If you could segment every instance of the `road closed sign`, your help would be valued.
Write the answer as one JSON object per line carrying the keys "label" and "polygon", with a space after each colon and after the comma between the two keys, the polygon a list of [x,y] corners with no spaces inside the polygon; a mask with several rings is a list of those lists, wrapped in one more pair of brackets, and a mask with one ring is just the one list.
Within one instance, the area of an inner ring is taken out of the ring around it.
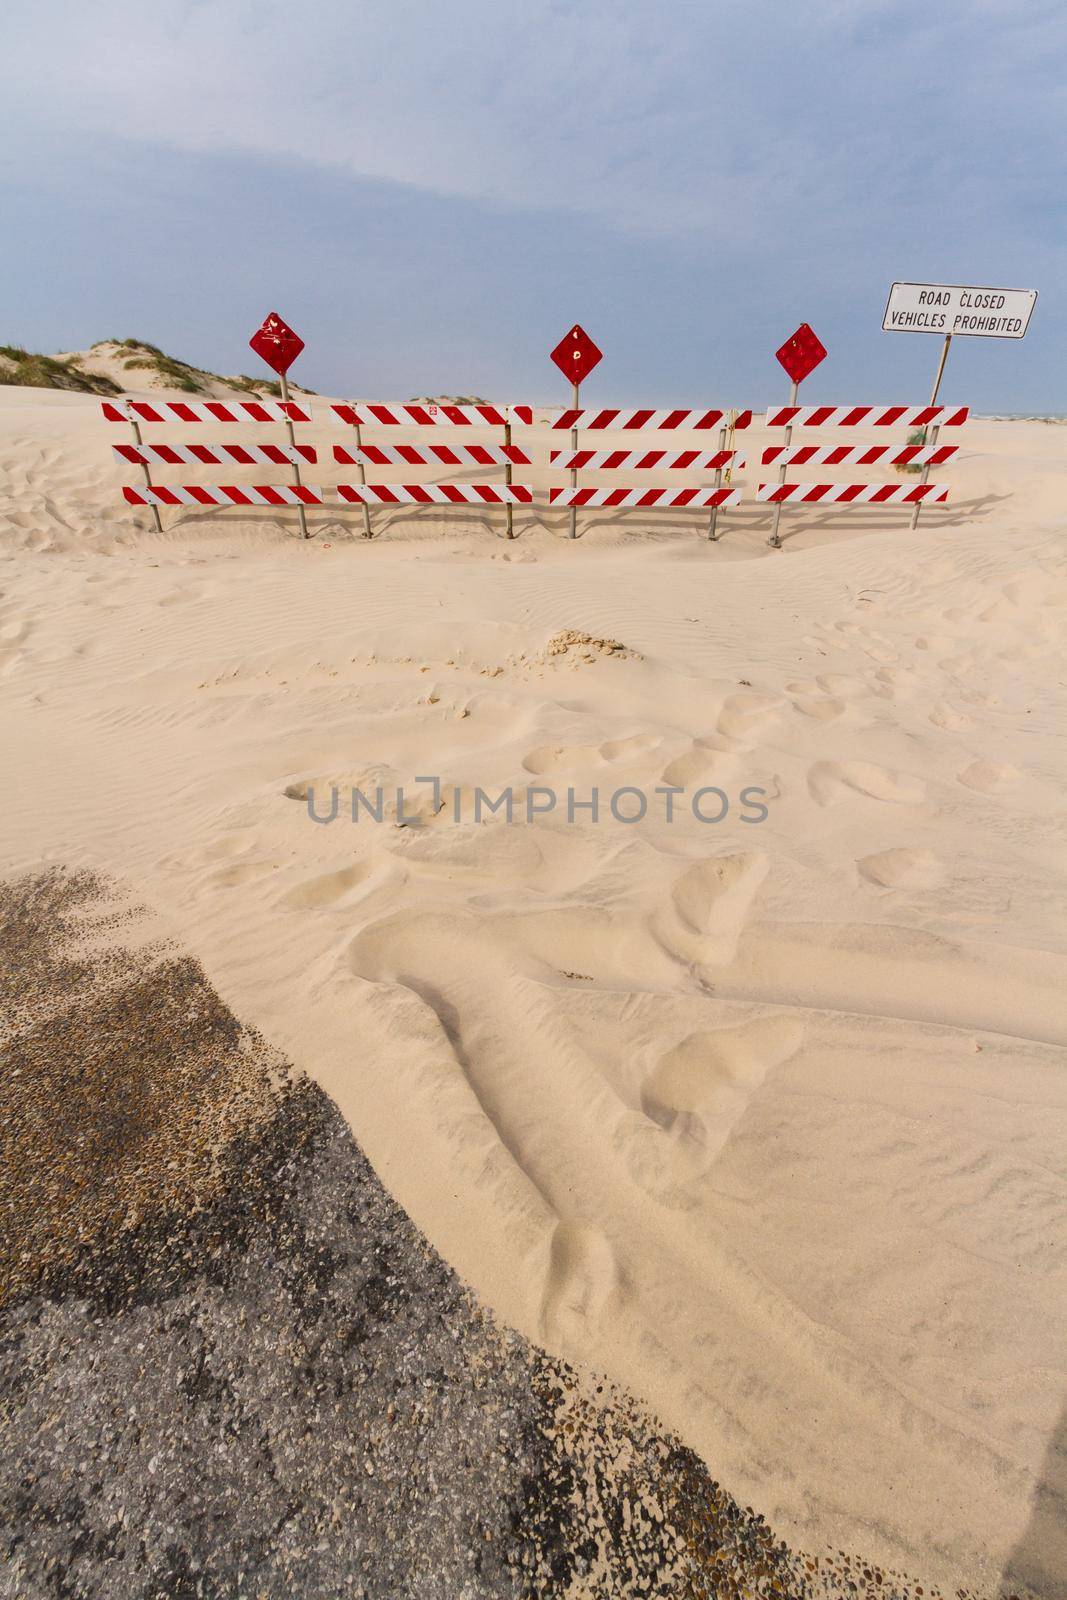
{"label": "road closed sign", "polygon": [[1020,338],[1024,336],[1037,298],[1036,290],[897,282],[892,285],[883,322],[883,330],[945,335]]}

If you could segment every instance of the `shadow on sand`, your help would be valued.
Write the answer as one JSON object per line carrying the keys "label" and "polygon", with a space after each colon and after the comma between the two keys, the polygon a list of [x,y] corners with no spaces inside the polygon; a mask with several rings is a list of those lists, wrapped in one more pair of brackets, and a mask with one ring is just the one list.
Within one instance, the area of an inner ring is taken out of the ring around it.
{"label": "shadow on sand", "polygon": [[1003,1595],[1038,1596],[1042,1600],[1057,1600],[1067,1592],[1067,1411],[1066,1407],[1051,1437],[1032,1506],[1030,1522],[1006,1562],[1001,1581]]}

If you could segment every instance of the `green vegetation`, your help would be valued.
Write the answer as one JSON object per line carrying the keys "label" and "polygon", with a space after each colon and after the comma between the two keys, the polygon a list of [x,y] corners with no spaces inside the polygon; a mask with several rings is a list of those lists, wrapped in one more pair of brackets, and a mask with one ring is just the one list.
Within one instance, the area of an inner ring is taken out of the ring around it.
{"label": "green vegetation", "polygon": [[229,377],[196,367],[177,358],[170,357],[157,347],[141,340],[125,339],[114,342],[120,349],[136,352],[122,363],[126,369],[148,369],[156,373],[168,387],[191,393],[203,393],[208,391],[210,385],[220,383],[237,392],[265,394],[280,396],[281,388],[279,381],[245,375]]}
{"label": "green vegetation", "polygon": [[29,352],[20,346],[0,345],[0,385],[40,387],[106,395],[116,395],[122,392],[120,386],[107,377],[83,372],[76,359],[61,360]]}
{"label": "green vegetation", "polygon": [[[212,395],[220,385],[237,393],[279,397],[282,389],[278,380],[243,375],[232,377],[219,375],[170,356],[156,346],[134,338],[102,340],[92,346],[87,357],[74,355],[58,358],[32,353],[17,345],[0,345],[0,384],[60,389],[112,396],[147,386],[136,374],[149,373],[167,388],[189,395]],[[115,360],[123,371],[131,373],[127,386],[108,376],[85,370],[84,361],[96,355],[102,360]],[[296,392],[311,393],[294,384]]]}
{"label": "green vegetation", "polygon": [[474,395],[460,396],[456,395],[440,396],[426,396],[412,397],[407,404],[439,404],[462,405],[486,405],[492,403],[482,397]]}
{"label": "green vegetation", "polygon": [[189,394],[205,393],[211,383],[218,381],[217,376],[176,358],[169,357],[158,347],[137,339],[126,338],[114,341],[105,341],[93,346],[94,350],[109,343],[115,344],[120,351],[130,352],[122,362],[123,368],[130,371],[149,370],[162,380],[167,387]]}
{"label": "green vegetation", "polygon": [[[925,428],[920,428],[910,433],[906,441],[908,446],[921,448],[925,446],[927,441],[927,432]],[[906,463],[898,465],[896,469],[900,474],[920,475],[922,469],[920,465]]]}
{"label": "green vegetation", "polygon": [[[218,381],[225,383],[237,391],[246,392],[250,390],[280,398],[282,390],[280,381],[255,378],[245,375],[241,375],[234,377],[221,377]],[[307,393],[312,391],[301,390],[301,386],[293,384],[291,388]]]}

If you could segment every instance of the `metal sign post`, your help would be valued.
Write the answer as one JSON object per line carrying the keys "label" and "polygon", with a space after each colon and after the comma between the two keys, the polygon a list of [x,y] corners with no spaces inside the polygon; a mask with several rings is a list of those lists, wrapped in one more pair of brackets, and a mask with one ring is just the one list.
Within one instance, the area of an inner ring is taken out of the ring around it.
{"label": "metal sign post", "polygon": [[[294,448],[293,474],[294,484],[298,489],[302,486],[298,459],[295,454],[295,436],[291,417],[286,415],[286,427],[290,443]],[[302,538],[306,539],[311,537],[307,524],[305,507],[302,503],[297,506]],[[289,393],[287,375],[283,371],[280,375],[281,396],[283,403],[287,404],[289,400]]]}
{"label": "metal sign post", "polygon": [[[827,351],[808,324],[803,322],[776,353],[777,359],[791,379],[790,408],[796,407],[799,385],[826,357]],[[779,529],[781,510],[781,501],[776,501],[773,525],[769,543],[772,547],[781,548]],[[779,485],[786,483],[786,466],[783,461],[779,477]],[[789,445],[792,435],[792,422],[785,429],[785,444]]]}
{"label": "metal sign post", "polygon": [[[361,426],[358,419],[355,424],[355,432],[357,451],[357,468],[361,485],[366,485],[365,467],[362,458],[362,447]],[[363,535],[368,539],[373,537],[368,504],[363,500],[362,505]]]}
{"label": "metal sign post", "polygon": [[[894,282],[891,286],[882,323],[883,331],[942,335],[943,343],[931,397],[931,406],[936,403],[952,337],[976,337],[1022,339],[1026,334],[1037,299],[1037,290],[974,286]],[[936,445],[940,427],[935,426],[927,439],[924,429],[924,444]],[[917,527],[921,505],[919,500],[912,514],[911,529]],[[930,476],[928,462],[923,468],[920,483],[925,486]]]}
{"label": "metal sign post", "polygon": [[[774,509],[774,516],[772,532],[769,541],[771,547],[781,548],[781,540],[779,530],[782,502],[777,500]],[[799,384],[795,379],[791,384],[789,407],[795,407],[797,403]],[[790,443],[792,436],[792,423],[786,426],[784,437],[784,442],[787,447]],[[784,462],[779,471],[779,485],[785,485],[787,468]]]}
{"label": "metal sign post", "polygon": [[[592,372],[602,359],[602,353],[580,325],[575,325],[551,353],[550,358],[572,383],[572,404],[576,415],[580,409],[580,383]],[[571,505],[569,523],[569,539],[576,539],[576,506]],[[571,430],[572,453],[578,449],[578,429],[575,425]],[[571,468],[570,479],[572,489],[577,487],[577,468]]]}
{"label": "metal sign post", "polygon": [[[707,537],[712,543],[717,541],[717,527],[718,505],[713,505],[710,513]],[[718,441],[718,446],[720,453],[725,450],[728,430],[728,417],[724,416],[723,425],[719,432]],[[718,467],[715,472],[714,486],[717,490],[722,484],[722,468]]]}
{"label": "metal sign post", "polygon": [[[734,467],[733,454],[735,439],[735,426],[740,413],[735,409],[730,409],[724,419],[724,427],[720,432],[719,440],[720,450],[730,450],[731,460],[724,470],[720,468],[716,468],[715,489],[725,486],[728,490],[731,485]],[[710,513],[708,539],[717,542],[719,536],[717,532],[717,518],[718,506],[714,505]]]}
{"label": "metal sign post", "polygon": [[[282,402],[287,408],[289,401],[287,374],[289,367],[305,347],[304,342],[275,312],[271,312],[249,342],[251,348],[279,375]],[[299,462],[295,448],[296,441],[291,417],[286,413],[286,426],[290,444],[293,448],[293,472],[294,484],[298,491],[301,487]],[[298,503],[298,512],[301,534],[305,540],[310,537],[303,503]]]}
{"label": "metal sign post", "polygon": [[[129,418],[136,446],[141,447],[143,443],[139,425],[131,411]],[[154,488],[147,462],[143,460],[141,464],[145,482],[147,489],[151,492]],[[163,529],[158,505],[153,500],[152,509],[157,533],[162,533]]]}
{"label": "metal sign post", "polygon": [[[506,457],[505,464],[505,485],[509,487],[512,483],[512,465],[509,452],[512,440],[510,419],[509,415],[504,424],[504,444]],[[515,537],[513,527],[513,508],[509,499],[506,505],[506,536],[510,541]]]}
{"label": "metal sign post", "polygon": [[[931,406],[936,404],[942,379],[946,364],[953,335],[947,332],[944,339],[933,385],[930,402]],[[923,430],[923,445],[928,444],[932,447],[936,446],[941,426],[935,424],[931,431]],[[923,464],[920,480],[920,486],[925,486],[929,481],[931,462]],[[912,516],[910,527],[913,531],[918,524],[921,507],[921,500],[916,502]]]}
{"label": "metal sign post", "polygon": [[[576,538],[576,507],[573,503],[570,508],[569,536],[572,540]],[[572,407],[577,412],[580,408],[580,386],[578,382],[573,383]],[[571,431],[571,443],[572,451],[576,451],[578,446],[578,429],[574,427]],[[572,488],[577,488],[577,468],[572,468],[570,475],[570,483]]]}

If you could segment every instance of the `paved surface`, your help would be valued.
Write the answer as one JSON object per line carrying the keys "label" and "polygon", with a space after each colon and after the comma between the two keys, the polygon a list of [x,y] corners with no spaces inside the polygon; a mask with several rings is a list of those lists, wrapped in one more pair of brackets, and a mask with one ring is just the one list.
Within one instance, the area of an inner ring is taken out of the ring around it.
{"label": "paved surface", "polygon": [[146,921],[90,876],[54,874],[0,886],[4,1070],[0,1078],[0,1555],[0,1596],[21,1600],[178,1600],[221,1596],[447,1600],[638,1597],[901,1597],[923,1591],[856,1561],[798,1556],[711,1480],[703,1464],[626,1397],[574,1372],[493,1324],[379,1184],[336,1109],[314,1085],[290,1078],[264,1042],[240,1027],[187,956],[146,940]]}

